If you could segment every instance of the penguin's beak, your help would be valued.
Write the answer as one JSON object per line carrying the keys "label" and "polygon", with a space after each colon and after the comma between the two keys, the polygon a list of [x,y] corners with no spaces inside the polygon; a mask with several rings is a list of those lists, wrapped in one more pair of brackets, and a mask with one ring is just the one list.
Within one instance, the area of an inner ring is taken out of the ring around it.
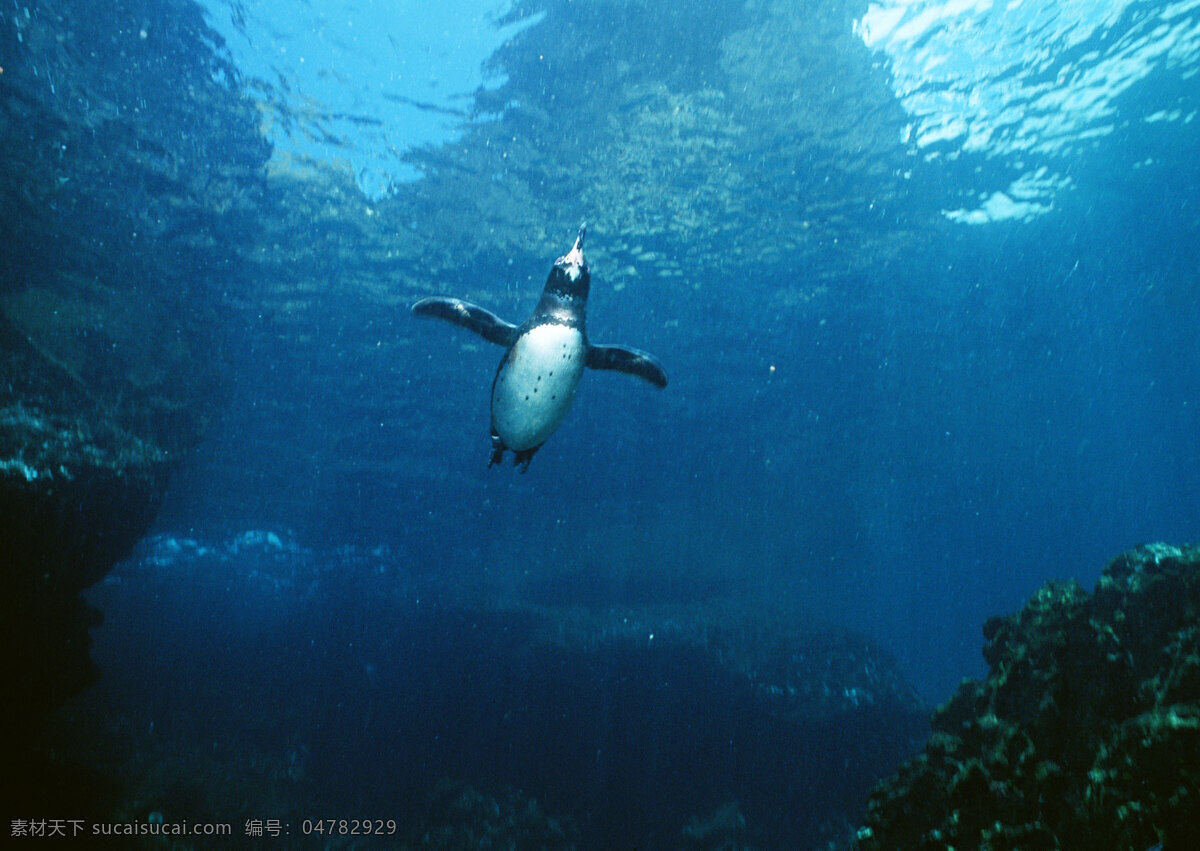
{"label": "penguin's beak", "polygon": [[558,259],[555,265],[566,267],[575,267],[581,269],[586,269],[586,263],[583,253],[583,244],[586,232],[586,223],[581,226],[576,240],[571,250],[565,255]]}

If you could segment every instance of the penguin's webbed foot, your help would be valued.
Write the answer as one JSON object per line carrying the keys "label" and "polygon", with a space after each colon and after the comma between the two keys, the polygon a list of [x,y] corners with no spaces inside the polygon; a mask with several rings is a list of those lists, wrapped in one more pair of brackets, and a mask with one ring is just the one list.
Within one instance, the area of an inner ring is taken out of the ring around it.
{"label": "penguin's webbed foot", "polygon": [[491,433],[491,453],[488,465],[489,468],[497,464],[502,462],[505,447],[498,434]]}
{"label": "penguin's webbed foot", "polygon": [[514,451],[514,466],[520,465],[522,474],[526,473],[530,463],[534,455],[540,447],[539,445],[529,449],[518,451]]}
{"label": "penguin's webbed foot", "polygon": [[[534,455],[542,445],[540,444],[529,449],[521,450],[513,450],[513,466],[520,466],[520,473],[525,474]],[[503,454],[508,448],[498,434],[491,433],[491,455],[488,464],[489,468],[503,461]]]}

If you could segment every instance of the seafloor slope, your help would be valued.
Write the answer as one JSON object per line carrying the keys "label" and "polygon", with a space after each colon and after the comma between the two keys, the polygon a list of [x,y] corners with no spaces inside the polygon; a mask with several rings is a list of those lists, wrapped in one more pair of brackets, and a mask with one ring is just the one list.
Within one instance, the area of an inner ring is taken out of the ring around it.
{"label": "seafloor slope", "polygon": [[[387,816],[414,847],[467,847],[419,841],[429,831],[520,840],[527,797],[548,817],[561,818],[579,848],[847,847],[873,782],[916,751],[928,731],[927,708],[903,679],[890,655],[860,635],[809,623],[794,612],[739,599],[587,608],[457,599],[437,578],[419,579],[396,554],[346,550],[320,556],[274,534],[249,533],[224,546],[159,536],[143,545],[144,557],[92,593],[108,617],[96,650],[106,678],[63,718],[63,740],[80,739],[69,755],[88,762],[102,740],[116,793],[109,818],[142,821],[154,810],[171,819],[245,821],[270,816],[298,825],[316,812]],[[130,640],[152,645],[133,668],[121,664]],[[510,847],[558,847],[525,840]]]}
{"label": "seafloor slope", "polygon": [[1109,564],[1092,595],[1074,583],[1049,582],[1019,613],[987,621],[985,655],[991,671],[983,681],[966,681],[933,718],[934,734],[920,757],[875,789],[860,840],[861,851],[889,849],[1145,849],[1161,842],[1164,849],[1200,848],[1200,547],[1179,548],[1156,543],[1125,553]]}

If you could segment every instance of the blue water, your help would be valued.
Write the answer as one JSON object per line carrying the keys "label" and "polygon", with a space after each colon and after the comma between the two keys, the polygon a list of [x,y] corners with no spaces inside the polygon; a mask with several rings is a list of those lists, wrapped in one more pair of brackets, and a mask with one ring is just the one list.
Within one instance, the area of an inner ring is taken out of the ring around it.
{"label": "blue water", "polygon": [[[899,109],[880,126],[864,125],[862,145],[893,146],[878,158],[901,168],[884,178],[836,147],[851,133],[830,131],[831,160],[787,164],[799,144],[783,115],[778,139],[737,138],[731,157],[763,160],[762,180],[791,179],[753,219],[731,210],[723,223],[772,242],[813,224],[830,228],[826,257],[729,259],[747,246],[737,233],[646,234],[645,248],[678,260],[683,284],[635,278],[610,286],[625,257],[593,254],[592,338],[639,345],[665,361],[673,383],[662,395],[611,374],[589,374],[576,408],[524,477],[486,468],[487,391],[499,350],[461,350],[462,334],[338,298],[310,351],[250,351],[226,420],[173,492],[160,525],[166,530],[287,528],[316,545],[347,539],[403,547],[425,569],[468,583],[508,588],[524,570],[590,572],[606,588],[633,574],[790,598],[807,616],[860,628],[890,647],[929,700],[946,698],[960,677],[981,674],[980,627],[986,617],[1014,609],[1048,578],[1073,576],[1090,585],[1110,556],[1141,541],[1195,539],[1200,505],[1195,200],[1197,13],[1191,4],[920,4],[876,5],[833,27],[855,53],[824,68],[859,74],[845,62],[884,68]],[[538,51],[578,14],[569,7],[524,8],[486,38],[506,8],[446,5],[406,30],[405,7],[311,6],[297,19],[286,4],[258,9],[234,26],[217,3],[209,8],[250,75],[276,74],[332,112],[377,117],[383,126],[359,133],[340,124],[341,156],[368,162],[382,133],[398,148],[456,139],[389,100],[383,76],[407,61],[427,69],[403,96],[449,107],[480,86],[506,94],[514,73],[529,104],[511,101],[506,124],[482,116],[473,131],[483,138],[522,127],[522,110],[546,107],[591,76],[586,66],[538,81]],[[543,222],[554,249],[524,252],[430,289],[480,298],[514,322],[530,310],[551,259],[568,246],[576,221]],[[635,70],[679,89],[722,79],[705,46],[661,26],[628,46]],[[810,221],[809,196],[833,177],[862,219],[838,225]],[[304,399],[304,418],[287,422],[288,443],[255,439],[270,424],[267,401]],[[802,79],[794,97],[813,100],[837,122],[837,78]],[[412,342],[393,361],[360,360],[349,341],[400,337]],[[574,22],[594,30],[600,63],[622,51],[598,6]],[[351,63],[402,49],[378,34],[397,28],[424,39],[421,47],[384,59],[373,74]],[[863,266],[835,240],[889,240],[886,259]],[[518,31],[526,40],[480,77],[483,52]],[[336,85],[309,84],[315,55],[339,69]],[[331,445],[321,435],[347,421],[365,440]],[[734,3],[714,17],[714,29],[735,30],[746,21]],[[339,371],[375,370],[348,395],[337,382]],[[588,244],[603,253],[614,235],[594,227]],[[675,175],[683,192],[705,178],[685,169]],[[567,199],[579,219],[605,213]],[[410,421],[388,420],[396,396]],[[289,154],[289,139],[276,135],[276,157]],[[438,482],[404,469],[444,471]],[[684,28],[692,16],[682,11],[667,23]],[[888,192],[884,210],[870,198]]]}
{"label": "blue water", "polygon": [[[385,598],[596,606],[733,599],[740,606],[785,605],[798,622],[848,627],[880,644],[929,703],[944,701],[962,677],[982,675],[982,622],[1020,607],[1047,579],[1075,578],[1089,588],[1109,558],[1139,542],[1200,540],[1200,129],[1200,2],[904,2],[825,4],[520,3],[204,2],[204,11],[261,112],[276,177],[343,168],[354,191],[328,203],[386,217],[389,202],[424,211],[395,228],[396,245],[421,245],[388,267],[370,245],[315,219],[290,237],[337,252],[302,282],[283,268],[259,290],[224,294],[232,328],[229,402],[174,478],[152,536],[96,595],[110,622],[96,634],[98,662],[117,668],[144,648],[138,626],[156,612],[162,664],[200,651],[197,678],[232,684],[252,705],[254,680],[278,657],[269,688],[285,694],[334,675],[369,734],[379,724],[370,690],[400,688]],[[572,413],[522,474],[508,466],[488,469],[488,392],[501,351],[447,325],[412,319],[407,305],[426,294],[462,295],[520,323],[532,308],[554,257],[564,252],[585,219],[593,278],[588,329],[593,341],[643,347],[664,361],[671,383],[661,392],[616,373],[588,373]],[[276,744],[309,775],[346,769],[315,765],[307,741],[321,724],[306,718]],[[222,668],[222,646],[247,654],[261,645],[264,656]],[[148,713],[166,725],[186,710],[161,699]],[[289,288],[307,305],[293,317],[280,307]]]}
{"label": "blue water", "polygon": [[[445,142],[458,136],[460,124],[471,111],[474,92],[481,87],[492,91],[506,80],[501,69],[485,70],[485,61],[504,41],[542,18],[543,13],[530,12],[509,23],[501,20],[510,8],[488,0],[434,4],[411,2],[274,3],[253,5],[207,0],[202,4],[214,29],[222,35],[237,66],[273,113],[269,134],[281,154],[347,162],[368,197],[385,195],[393,184],[415,178],[415,171],[397,160],[396,153],[420,144]],[[307,120],[293,121],[286,116],[308,107]]]}

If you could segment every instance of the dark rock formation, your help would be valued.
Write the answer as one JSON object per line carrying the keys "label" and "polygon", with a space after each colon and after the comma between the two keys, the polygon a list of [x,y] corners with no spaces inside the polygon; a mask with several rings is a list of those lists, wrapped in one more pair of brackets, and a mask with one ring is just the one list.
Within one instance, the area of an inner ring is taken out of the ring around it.
{"label": "dark rock formation", "polygon": [[216,286],[237,289],[238,242],[252,231],[245,213],[260,187],[268,147],[258,135],[257,116],[237,90],[232,69],[219,60],[199,7],[181,0],[117,0],[101,9],[83,4],[45,0],[0,9],[0,133],[6,153],[0,166],[0,555],[0,675],[13,698],[4,701],[5,739],[0,759],[25,768],[19,791],[32,795],[40,778],[35,734],[48,711],[92,680],[87,630],[100,616],[79,597],[142,537],[156,514],[172,465],[201,437],[221,402],[225,377],[225,335]]}
{"label": "dark rock formation", "polygon": [[[164,488],[168,466],[166,452],[128,432],[87,405],[62,404],[73,388],[69,383],[53,388],[54,375],[48,376],[31,351],[9,335],[3,340],[5,356],[0,362],[0,384],[11,390],[0,394],[0,549],[6,560],[0,575],[0,674],[23,699],[7,708],[20,718],[14,729],[28,732],[28,724],[90,681],[91,671],[87,655],[87,628],[98,622],[78,594],[98,580],[132,547],[149,526]],[[45,380],[47,385],[41,393],[32,386]],[[0,317],[0,335],[7,328]]]}
{"label": "dark rock formation", "polygon": [[860,841],[862,851],[881,849],[1146,849],[1160,842],[1166,850],[1200,847],[1200,549],[1155,544],[1138,548],[1113,560],[1090,596],[1075,583],[1048,583],[1019,613],[987,621],[985,656],[992,671],[984,681],[967,681],[933,717],[934,734],[922,755],[874,791]]}

